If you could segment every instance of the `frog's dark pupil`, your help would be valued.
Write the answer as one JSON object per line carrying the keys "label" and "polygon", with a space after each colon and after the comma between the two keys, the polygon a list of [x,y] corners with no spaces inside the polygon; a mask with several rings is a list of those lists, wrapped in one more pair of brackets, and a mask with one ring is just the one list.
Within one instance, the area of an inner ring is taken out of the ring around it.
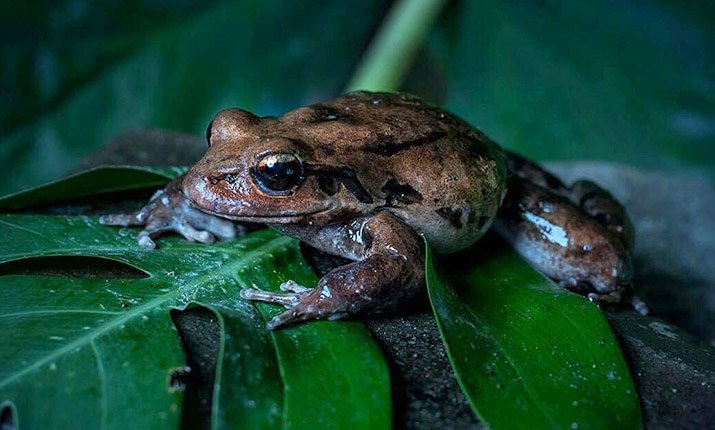
{"label": "frog's dark pupil", "polygon": [[208,146],[212,145],[210,139],[212,132],[213,119],[209,124],[206,131],[206,138]]}
{"label": "frog's dark pupil", "polygon": [[299,160],[293,154],[270,154],[259,161],[253,172],[253,176],[259,184],[261,186],[268,191],[287,191],[299,184],[302,179],[302,166]]}

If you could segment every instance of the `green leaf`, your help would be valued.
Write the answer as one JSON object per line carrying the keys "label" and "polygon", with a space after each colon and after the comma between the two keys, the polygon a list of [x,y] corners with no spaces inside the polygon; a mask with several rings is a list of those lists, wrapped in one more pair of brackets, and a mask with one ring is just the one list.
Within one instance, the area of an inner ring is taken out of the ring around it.
{"label": "green leaf", "polygon": [[428,292],[441,335],[461,387],[477,415],[493,429],[605,429],[634,429],[642,427],[637,394],[627,366],[611,329],[598,307],[582,297],[564,290],[532,269],[501,241],[479,243],[478,251],[471,249],[445,260],[444,276],[440,276],[435,269],[431,252],[427,253],[426,263]]}
{"label": "green leaf", "polygon": [[[359,1],[347,8],[340,2],[320,0],[307,4],[288,0],[270,2],[238,0],[215,2],[189,2],[190,7],[169,11],[163,2],[140,2],[146,14],[134,12],[139,6],[135,0],[124,0],[114,9],[100,3],[83,0],[68,4],[51,1],[52,7],[29,4],[25,13],[18,13],[24,21],[13,21],[15,15],[8,13],[11,23],[3,29],[14,29],[6,50],[19,59],[0,71],[0,83],[12,93],[0,105],[0,127],[4,126],[0,140],[0,167],[6,179],[0,184],[0,193],[15,191],[21,187],[55,179],[71,170],[82,157],[120,133],[129,129],[157,127],[203,135],[212,116],[221,109],[237,106],[261,115],[275,115],[296,107],[330,98],[338,94],[349,78],[354,65],[389,4],[386,0]],[[23,99],[34,95],[39,99],[27,105]],[[13,2],[11,9],[22,8]],[[29,33],[35,37],[19,37]]]}
{"label": "green leaf", "polygon": [[281,310],[267,305],[259,310],[238,298],[238,290],[253,285],[273,289],[289,278],[313,286],[317,280],[300,256],[296,241],[265,229],[237,240],[206,246],[188,243],[173,237],[161,240],[161,248],[150,252],[137,247],[134,230],[105,227],[88,217],[0,215],[0,324],[0,402],[8,401],[15,405],[22,428],[125,428],[128,421],[136,428],[176,428],[181,414],[182,395],[168,386],[173,371],[183,368],[185,359],[177,333],[168,314],[170,310],[196,304],[212,309],[221,320],[222,336],[213,405],[214,428],[231,428],[244,424],[264,428],[280,426],[295,428],[334,427],[385,428],[391,425],[389,379],[380,351],[360,323],[320,322],[274,332],[266,331],[263,321]]}
{"label": "green leaf", "polygon": [[699,2],[673,3],[651,0],[619,2],[617,14],[611,1],[581,1],[563,2],[458,2],[441,21],[430,39],[430,55],[443,80],[443,105],[458,114],[505,146],[536,159],[603,159],[652,168],[699,166],[705,168],[715,165],[715,92],[713,86],[715,71],[715,33],[711,30],[715,9]]}
{"label": "green leaf", "polygon": [[183,167],[167,167],[163,168],[155,167],[125,166],[101,166],[77,173],[56,181],[51,182],[14,193],[0,198],[0,209],[19,209],[59,202],[69,199],[105,194],[113,192],[160,187],[175,178],[184,173],[187,169]]}

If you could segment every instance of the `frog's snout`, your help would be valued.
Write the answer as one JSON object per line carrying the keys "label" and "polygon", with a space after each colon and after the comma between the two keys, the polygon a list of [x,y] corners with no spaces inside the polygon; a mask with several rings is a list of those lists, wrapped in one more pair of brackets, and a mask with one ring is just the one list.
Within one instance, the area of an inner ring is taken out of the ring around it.
{"label": "frog's snout", "polygon": [[198,169],[192,168],[187,172],[182,185],[182,190],[184,194],[192,203],[200,208],[215,211],[219,209],[219,205],[225,204],[226,201],[233,201],[240,199],[241,189],[240,183],[243,179],[243,175],[235,169],[220,170],[209,173],[205,173]]}

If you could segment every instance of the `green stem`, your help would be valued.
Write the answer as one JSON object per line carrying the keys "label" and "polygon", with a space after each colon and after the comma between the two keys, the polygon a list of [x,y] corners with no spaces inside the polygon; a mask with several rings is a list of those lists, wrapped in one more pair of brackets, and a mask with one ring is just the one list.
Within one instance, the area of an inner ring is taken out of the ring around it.
{"label": "green stem", "polygon": [[398,90],[411,66],[418,51],[439,14],[447,0],[398,0],[386,17],[382,25],[368,48],[345,91],[361,90],[384,91],[394,91]]}

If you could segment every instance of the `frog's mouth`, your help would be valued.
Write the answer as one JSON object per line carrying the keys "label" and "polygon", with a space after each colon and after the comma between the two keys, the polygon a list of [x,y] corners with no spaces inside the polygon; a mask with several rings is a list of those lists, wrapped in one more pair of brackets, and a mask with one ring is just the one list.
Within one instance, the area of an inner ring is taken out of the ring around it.
{"label": "frog's mouth", "polygon": [[192,204],[202,211],[219,217],[235,221],[236,221],[271,224],[272,223],[298,223],[308,218],[312,218],[321,214],[329,212],[333,207],[331,206],[303,212],[285,213],[278,215],[266,215],[262,214],[250,215],[249,214],[243,215],[227,214],[214,211],[199,206],[192,202]]}

